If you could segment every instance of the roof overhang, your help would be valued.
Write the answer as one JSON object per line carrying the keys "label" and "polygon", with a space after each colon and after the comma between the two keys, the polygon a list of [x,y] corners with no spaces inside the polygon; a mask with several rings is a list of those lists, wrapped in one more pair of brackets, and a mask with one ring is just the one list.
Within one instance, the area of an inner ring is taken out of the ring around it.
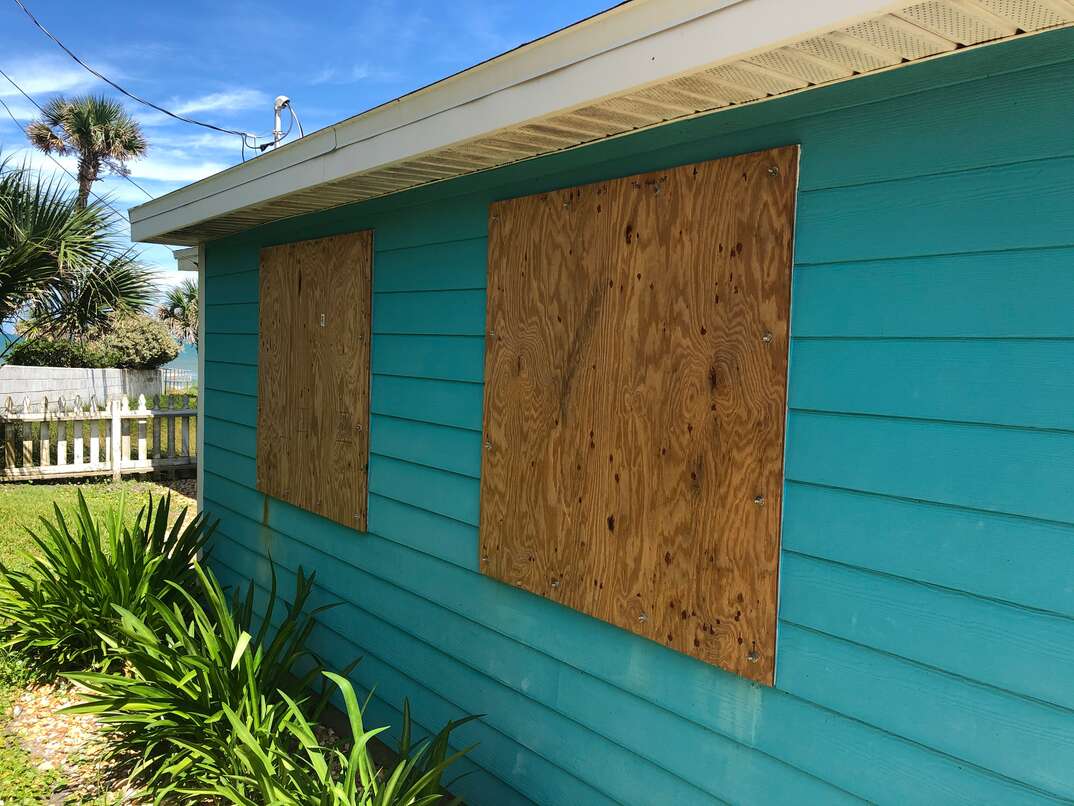
{"label": "roof overhang", "polygon": [[177,270],[182,271],[198,272],[198,253],[199,251],[197,247],[190,247],[190,248],[175,250],[174,255],[177,262]]}
{"label": "roof overhang", "polygon": [[1074,0],[929,0],[917,3],[858,0],[633,0],[376,108],[317,132],[130,210],[132,241],[193,245],[276,220],[352,203],[578,146],[676,120],[757,102],[952,52],[956,49],[1074,23]]}

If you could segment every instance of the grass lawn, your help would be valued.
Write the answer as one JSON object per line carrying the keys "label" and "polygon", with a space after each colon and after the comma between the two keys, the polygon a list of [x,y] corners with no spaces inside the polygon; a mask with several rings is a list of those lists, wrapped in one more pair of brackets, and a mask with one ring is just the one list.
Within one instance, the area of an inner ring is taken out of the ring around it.
{"label": "grass lawn", "polygon": [[[27,564],[22,553],[33,550],[34,545],[26,530],[27,526],[37,529],[42,515],[53,519],[53,501],[66,513],[73,509],[77,501],[77,491],[81,489],[93,513],[104,513],[110,506],[119,504],[125,497],[127,519],[133,521],[141,507],[147,503],[151,494],[155,498],[168,494],[169,490],[161,484],[137,480],[125,480],[118,483],[106,482],[54,483],[0,483],[0,561],[11,568],[23,568]],[[173,509],[176,514],[191,501],[182,496],[173,496]]]}

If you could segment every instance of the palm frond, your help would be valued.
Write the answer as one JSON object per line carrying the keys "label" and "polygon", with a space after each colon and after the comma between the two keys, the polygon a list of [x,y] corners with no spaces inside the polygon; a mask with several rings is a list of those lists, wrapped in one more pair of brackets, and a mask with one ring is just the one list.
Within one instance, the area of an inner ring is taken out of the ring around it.
{"label": "palm frond", "polygon": [[110,254],[114,247],[113,238],[108,229],[109,216],[101,204],[91,204],[81,210],[59,179],[44,179],[23,168],[11,169],[0,167],[0,316],[7,319],[46,295],[59,279],[88,270],[98,264],[103,254]]}
{"label": "palm frond", "polygon": [[167,325],[178,341],[197,345],[199,316],[198,305],[198,287],[196,282],[188,279],[168,290],[163,301],[158,307],[157,317]]}

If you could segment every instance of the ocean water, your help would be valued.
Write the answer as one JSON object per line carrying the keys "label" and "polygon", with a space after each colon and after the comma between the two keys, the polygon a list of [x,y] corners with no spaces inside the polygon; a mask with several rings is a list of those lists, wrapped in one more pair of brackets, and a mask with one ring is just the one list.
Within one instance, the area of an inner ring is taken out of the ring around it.
{"label": "ocean water", "polygon": [[188,369],[196,374],[198,368],[197,351],[193,344],[185,344],[177,357],[172,361],[163,366],[173,368]]}

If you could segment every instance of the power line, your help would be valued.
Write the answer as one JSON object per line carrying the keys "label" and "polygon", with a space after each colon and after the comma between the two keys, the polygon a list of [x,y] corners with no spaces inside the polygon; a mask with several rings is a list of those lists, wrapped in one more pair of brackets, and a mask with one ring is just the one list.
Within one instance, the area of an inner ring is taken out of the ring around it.
{"label": "power line", "polygon": [[[105,199],[91,190],[88,192],[101,204],[109,209],[122,219],[126,217],[122,213]],[[78,180],[77,176],[68,169],[51,154],[44,154],[62,171],[77,182]],[[4,98],[0,98],[0,106],[2,106],[14,123],[21,129],[23,128],[21,124],[3,99]]]}
{"label": "power line", "polygon": [[[91,189],[88,193],[101,204],[110,210],[121,220],[129,220],[125,214],[110,203],[106,198],[99,195]],[[50,153],[44,152],[47,157],[62,171],[69,177],[77,183],[79,178]],[[17,127],[26,131],[1,96],[0,104]],[[151,198],[155,198],[127,177],[124,177],[134,184]],[[40,109],[39,105],[29,96],[23,93],[28,100]],[[178,250],[171,247],[164,246],[176,255]],[[0,74],[12,81],[1,69]],[[11,82],[21,92],[23,91],[18,86]]]}
{"label": "power line", "polygon": [[[0,69],[0,75],[4,78],[27,100],[40,111],[43,116],[47,115],[44,108],[32,97],[23,90],[7,73]],[[115,174],[128,182],[135,187],[152,200],[156,197],[138,183],[131,179],[129,175],[121,173]],[[21,124],[16,123],[22,128]]]}
{"label": "power line", "polygon": [[242,138],[243,146],[257,149],[256,136],[246,132],[221,127],[180,114],[171,111],[157,104],[136,95],[85,63],[39,21],[21,0],[13,0],[37,27],[76,62],[89,72],[115,89],[130,98],[142,104],[177,120],[202,127],[222,133],[234,135]]}

